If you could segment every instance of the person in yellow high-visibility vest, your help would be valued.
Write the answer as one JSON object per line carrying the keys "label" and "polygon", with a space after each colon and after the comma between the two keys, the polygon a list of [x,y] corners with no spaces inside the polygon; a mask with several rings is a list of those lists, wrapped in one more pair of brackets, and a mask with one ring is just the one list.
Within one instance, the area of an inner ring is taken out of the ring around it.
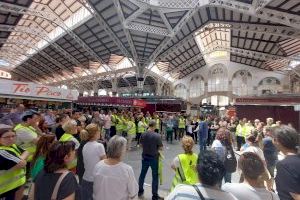
{"label": "person in yellow high-visibility vest", "polygon": [[1,161],[0,170],[0,199],[22,199],[24,191],[24,187],[23,187],[26,182],[26,164],[27,164],[26,160],[29,155],[29,152],[22,149],[15,144],[16,138],[16,134],[12,131],[12,127],[5,125],[0,125],[0,163]]}
{"label": "person in yellow high-visibility vest", "polygon": [[240,150],[242,145],[245,144],[245,138],[249,130],[249,129],[246,124],[247,123],[247,119],[246,118],[242,118],[244,119],[240,120],[239,124],[237,125],[236,132],[237,148],[238,152]]}
{"label": "person in yellow high-visibility vest", "polygon": [[186,119],[181,115],[179,118],[178,122],[179,134],[178,136],[180,140],[184,135],[186,123]]}
{"label": "person in yellow high-visibility vest", "polygon": [[[71,141],[75,143],[75,150],[77,150],[79,148],[80,144],[79,142],[73,135],[77,134],[77,122],[74,120],[69,120],[65,124],[64,123],[62,127],[65,132],[61,137],[59,141],[62,142],[66,142]],[[72,162],[67,165],[68,169],[76,170],[75,169],[76,165],[77,167],[77,159],[73,159]]]}
{"label": "person in yellow high-visibility vest", "polygon": [[127,150],[131,150],[131,146],[133,138],[137,137],[136,136],[136,129],[135,118],[132,116],[127,122],[127,140],[128,138],[127,143]]}
{"label": "person in yellow high-visibility vest", "polygon": [[123,128],[123,115],[122,117],[121,113],[117,113],[119,114],[115,116],[116,122],[115,120],[116,132],[117,135],[122,136]]}
{"label": "person in yellow high-visibility vest", "polygon": [[184,152],[183,154],[179,154],[179,155],[175,157],[172,163],[171,168],[175,171],[175,175],[171,186],[171,192],[175,187],[176,185],[181,184],[186,184],[191,185],[195,184],[199,182],[198,179],[196,168],[197,161],[198,157],[198,155],[194,153],[193,152],[194,141],[193,141],[192,137],[188,136],[184,136],[182,139],[182,145]]}
{"label": "person in yellow high-visibility vest", "polygon": [[110,133],[110,137],[114,137],[112,136],[116,135],[116,115],[117,117],[116,113],[117,115],[117,111],[118,110],[114,109],[111,115],[111,122]]}
{"label": "person in yellow high-visibility vest", "polygon": [[145,118],[142,116],[139,121],[138,124],[138,130],[136,140],[137,138],[137,146],[139,147],[140,142],[140,138],[142,134],[146,131],[147,127],[148,127],[145,121]]}
{"label": "person in yellow high-visibility vest", "polygon": [[36,144],[39,138],[38,134],[35,128],[34,127],[38,124],[40,119],[38,113],[31,111],[27,111],[23,114],[22,118],[23,122],[15,126],[14,130],[16,133],[17,138],[16,143],[18,145],[25,150],[27,150],[30,154],[30,155],[27,159],[28,162],[31,162],[34,154],[36,150]]}
{"label": "person in yellow high-visibility vest", "polygon": [[159,117],[155,112],[153,116],[155,116],[153,118],[156,122],[156,126],[155,131],[156,133],[160,133],[161,121]]}

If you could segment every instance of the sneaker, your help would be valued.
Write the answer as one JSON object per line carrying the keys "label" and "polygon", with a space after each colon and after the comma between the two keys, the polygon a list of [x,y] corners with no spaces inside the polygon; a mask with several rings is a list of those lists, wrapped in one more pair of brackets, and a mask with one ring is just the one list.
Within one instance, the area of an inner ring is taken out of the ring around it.
{"label": "sneaker", "polygon": [[152,196],[152,200],[164,200],[164,198],[159,196]]}
{"label": "sneaker", "polygon": [[138,197],[143,197],[144,193],[145,192],[139,192],[138,195]]}

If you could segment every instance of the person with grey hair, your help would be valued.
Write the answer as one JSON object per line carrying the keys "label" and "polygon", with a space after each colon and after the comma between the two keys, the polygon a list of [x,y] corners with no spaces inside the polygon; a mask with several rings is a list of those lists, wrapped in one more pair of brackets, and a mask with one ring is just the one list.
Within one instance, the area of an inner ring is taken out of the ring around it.
{"label": "person with grey hair", "polygon": [[116,135],[109,140],[107,147],[107,158],[97,163],[93,171],[94,182],[93,189],[93,200],[107,200],[116,199],[122,200],[129,199],[133,199],[137,196],[138,190],[138,185],[136,180],[134,174],[132,167],[122,162],[123,159],[126,152],[127,140],[123,137]]}

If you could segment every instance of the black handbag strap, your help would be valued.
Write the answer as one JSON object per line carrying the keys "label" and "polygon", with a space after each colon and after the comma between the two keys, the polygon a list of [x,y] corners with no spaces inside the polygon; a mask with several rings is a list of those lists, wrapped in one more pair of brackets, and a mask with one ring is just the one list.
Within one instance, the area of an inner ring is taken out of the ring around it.
{"label": "black handbag strap", "polygon": [[204,196],[202,194],[199,189],[196,185],[192,185],[198,194],[201,200],[205,200]]}

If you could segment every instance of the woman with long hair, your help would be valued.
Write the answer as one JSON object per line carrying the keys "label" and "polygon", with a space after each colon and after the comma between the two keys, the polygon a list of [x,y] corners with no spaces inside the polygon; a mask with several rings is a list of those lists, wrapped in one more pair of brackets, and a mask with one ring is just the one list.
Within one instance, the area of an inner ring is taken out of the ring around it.
{"label": "woman with long hair", "polygon": [[35,180],[29,197],[36,200],[54,199],[58,199],[71,200],[79,199],[78,190],[78,184],[76,178],[74,174],[68,170],[67,165],[72,162],[75,158],[75,143],[71,141],[65,142],[56,142],[52,144],[46,157],[45,163],[44,170],[39,173]]}
{"label": "woman with long hair", "polygon": [[44,167],[45,159],[49,151],[50,147],[53,143],[55,140],[55,135],[49,134],[41,136],[37,143],[37,146],[36,151],[33,157],[31,171],[31,176],[34,181],[35,179],[38,174]]}

